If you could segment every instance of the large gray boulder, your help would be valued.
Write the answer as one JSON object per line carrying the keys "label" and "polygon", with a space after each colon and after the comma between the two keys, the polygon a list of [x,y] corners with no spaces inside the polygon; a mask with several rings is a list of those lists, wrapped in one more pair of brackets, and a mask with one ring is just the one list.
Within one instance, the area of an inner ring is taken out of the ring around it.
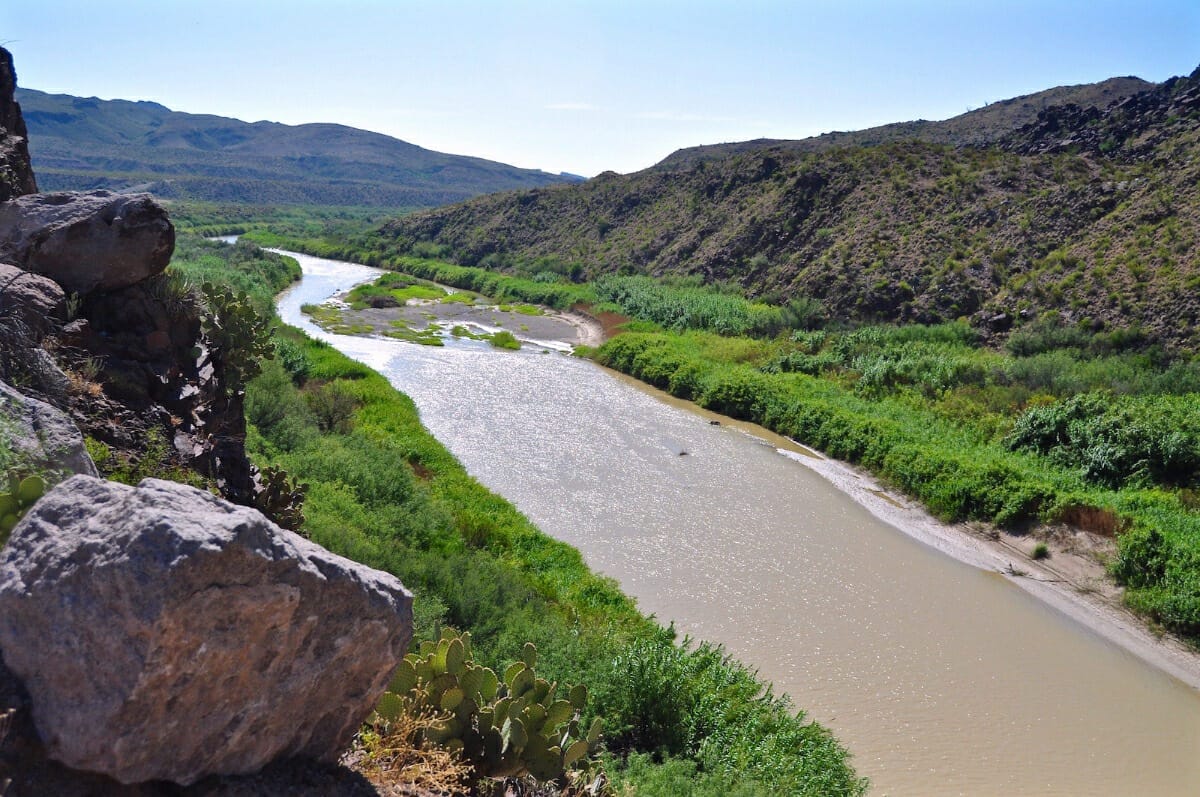
{"label": "large gray boulder", "polygon": [[267,521],[260,513],[174,482],[147,479],[135,488],[77,475],[58,486],[32,508],[14,531],[0,559],[0,645],[5,661],[29,691],[34,722],[50,756],[74,768],[104,773],[129,784],[158,778],[188,785],[207,774],[252,773],[275,759],[299,756],[334,761],[381,696],[411,637],[411,596],[396,578],[337,556]]}
{"label": "large gray boulder", "polygon": [[21,196],[0,204],[0,259],[22,268],[51,278],[69,292],[84,294],[130,286],[165,270],[174,248],[174,229],[165,210],[148,194],[123,195],[100,190],[88,192],[61,192]]}
{"label": "large gray boulder", "polygon": [[49,330],[65,322],[67,315],[66,297],[62,288],[52,279],[0,262],[0,334],[12,337],[22,336],[31,343],[39,342]]}
{"label": "large gray boulder", "polygon": [[98,476],[97,468],[88,454],[80,431],[67,415],[49,404],[24,395],[0,381],[0,449],[7,448],[18,466],[42,472],[63,472]]}

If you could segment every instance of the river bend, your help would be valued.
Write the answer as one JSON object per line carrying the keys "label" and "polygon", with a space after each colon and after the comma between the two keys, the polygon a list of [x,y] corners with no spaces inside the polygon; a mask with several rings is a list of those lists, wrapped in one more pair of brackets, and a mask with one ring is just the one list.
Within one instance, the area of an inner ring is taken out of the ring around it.
{"label": "river bend", "polygon": [[885,524],[795,459],[780,455],[777,439],[728,424],[588,362],[530,347],[510,353],[473,341],[449,341],[444,348],[325,334],[298,312],[301,303],[318,302],[378,272],[361,266],[298,255],[305,280],[280,298],[281,317],[383,373],[418,405],[424,423],[479,480],[514,503],[546,532],[579,548],[591,567],[618,580],[644,610],[696,637],[721,642],[838,735],[854,754],[853,764],[873,781],[872,793],[891,795],[1194,795],[1200,787],[1200,693],[1100,637],[996,574],[961,563]]}

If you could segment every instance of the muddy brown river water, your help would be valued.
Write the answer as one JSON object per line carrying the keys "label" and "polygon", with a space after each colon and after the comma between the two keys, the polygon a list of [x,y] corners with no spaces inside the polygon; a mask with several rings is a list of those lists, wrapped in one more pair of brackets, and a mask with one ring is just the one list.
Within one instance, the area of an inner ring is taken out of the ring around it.
{"label": "muddy brown river water", "polygon": [[387,340],[331,336],[314,329],[297,309],[371,276],[373,269],[298,255],[306,279],[280,299],[280,315],[381,372],[417,402],[423,421],[476,478],[514,503],[546,532],[579,548],[593,568],[618,580],[643,608],[692,636],[720,642],[839,736],[878,795],[1193,795],[1200,791],[1200,692],[1096,634],[994,572],[962,563],[886,524],[795,458],[782,455],[775,439],[723,423],[582,360],[530,347],[507,353],[473,341],[452,341],[441,349]]}

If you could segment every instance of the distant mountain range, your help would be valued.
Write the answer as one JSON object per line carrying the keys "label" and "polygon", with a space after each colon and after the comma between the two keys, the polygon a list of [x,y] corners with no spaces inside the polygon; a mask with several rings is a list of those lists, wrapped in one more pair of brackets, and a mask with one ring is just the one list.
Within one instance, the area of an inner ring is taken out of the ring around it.
{"label": "distant mountain range", "polygon": [[1200,71],[1155,85],[1132,77],[1056,89],[995,103],[943,122],[916,121],[795,141],[761,140],[680,150],[650,169],[625,176],[607,172],[584,183],[480,197],[461,204],[412,214],[384,226],[375,244],[380,250],[441,251],[458,262],[507,270],[546,268],[592,276],[611,271],[697,275],[710,282],[731,280],[753,295],[778,301],[804,296],[818,300],[833,319],[872,321],[931,322],[964,317],[997,334],[1048,311],[1088,328],[1138,327],[1166,345],[1200,347]]}
{"label": "distant mountain range", "polygon": [[435,152],[388,136],[336,124],[287,125],[263,121],[250,123],[231,118],[177,112],[157,103],[85,98],[18,88],[16,92],[29,132],[29,147],[41,191],[99,188],[149,191],[163,198],[263,204],[306,204],[417,208],[437,206],[492,192],[582,180],[575,175],[554,175],[477,158]]}

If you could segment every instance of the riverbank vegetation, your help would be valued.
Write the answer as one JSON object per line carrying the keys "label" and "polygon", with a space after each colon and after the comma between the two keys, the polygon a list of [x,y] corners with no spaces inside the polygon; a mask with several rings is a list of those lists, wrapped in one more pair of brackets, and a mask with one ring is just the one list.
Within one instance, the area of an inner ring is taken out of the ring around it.
{"label": "riverbank vegetation", "polygon": [[1107,566],[1126,591],[1126,602],[1154,622],[1196,643],[1200,642],[1200,361],[1185,350],[1166,351],[1137,326],[1119,328],[1073,323],[1050,311],[1015,330],[1001,346],[989,345],[968,324],[842,326],[827,317],[820,303],[800,297],[778,308],[749,301],[727,288],[633,276],[606,276],[592,283],[573,283],[567,275],[536,271],[533,262],[507,274],[359,247],[355,242],[288,241],[289,244],[416,274],[461,287],[484,286],[514,299],[560,306],[570,303],[621,312],[635,320],[594,354],[598,361],[713,410],[759,423],[832,456],[863,466],[947,520],[979,520],[1019,529],[1042,523],[1065,523],[1116,538],[1118,554]]}
{"label": "riverbank vegetation", "polygon": [[1200,635],[1200,519],[1195,491],[1200,461],[1200,365],[1189,359],[1168,359],[1160,352],[1113,349],[1110,340],[1093,348],[1047,348],[1023,355],[980,348],[966,324],[934,326],[868,327],[845,331],[796,332],[770,339],[734,338],[693,331],[627,333],[610,340],[595,354],[598,361],[716,411],[756,422],[833,456],[865,467],[947,520],[981,520],[1016,529],[1043,522],[1072,524],[1116,538],[1118,552],[1110,571],[1127,588],[1126,601],[1165,627],[1195,641]]}
{"label": "riverbank vegetation", "polygon": [[[633,786],[638,794],[701,793],[851,795],[865,791],[836,741],[719,648],[675,639],[674,633],[642,615],[612,581],[590,573],[576,549],[547,537],[507,502],[483,488],[422,426],[414,405],[376,373],[294,330],[285,328],[275,331],[275,353],[247,389],[248,449],[261,467],[279,467],[307,485],[302,531],[335,552],[398,575],[416,595],[416,642],[437,638],[445,626],[471,631],[476,661],[499,670],[529,642],[537,644],[539,673],[552,680],[586,683],[592,695],[585,718],[604,717],[606,764],[614,781]],[[289,281],[265,260],[258,293],[274,293]]]}

